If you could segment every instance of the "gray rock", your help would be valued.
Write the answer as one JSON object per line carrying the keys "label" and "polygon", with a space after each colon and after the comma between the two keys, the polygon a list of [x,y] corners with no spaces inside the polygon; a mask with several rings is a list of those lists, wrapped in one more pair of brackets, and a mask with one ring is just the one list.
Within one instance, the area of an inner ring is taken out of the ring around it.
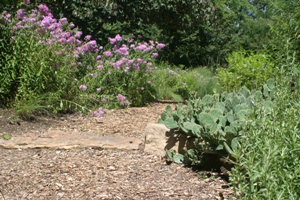
{"label": "gray rock", "polygon": [[179,153],[184,153],[184,149],[186,148],[188,149],[193,148],[193,140],[188,138],[185,134],[176,134],[169,129],[164,126],[166,125],[158,124],[148,124],[145,129],[145,144],[144,151],[151,154],[161,156],[165,156],[166,154],[165,150],[174,150]]}

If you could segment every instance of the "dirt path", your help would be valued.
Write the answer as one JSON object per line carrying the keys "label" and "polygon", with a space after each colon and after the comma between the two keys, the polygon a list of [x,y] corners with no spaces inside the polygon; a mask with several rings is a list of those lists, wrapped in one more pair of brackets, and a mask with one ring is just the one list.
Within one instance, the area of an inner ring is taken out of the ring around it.
{"label": "dirt path", "polygon": [[[167,165],[165,159],[136,150],[127,151],[115,150],[104,150],[100,148],[85,148],[66,150],[43,149],[0,149],[0,192],[0,200],[29,199],[140,199],[234,199],[232,192],[227,183],[217,173],[209,172],[196,172],[182,166],[175,164]],[[143,140],[144,136],[143,132],[147,124],[156,122],[166,105],[160,105],[140,108],[131,108],[123,110],[108,110],[104,118],[96,119],[91,116],[73,115],[65,115],[58,118],[36,117],[32,122],[9,119],[10,113],[6,111],[0,110],[0,134],[9,134],[13,137],[28,135],[34,136],[41,135],[50,130],[58,130],[66,132],[76,131],[83,134],[120,135],[126,137],[133,137]]]}

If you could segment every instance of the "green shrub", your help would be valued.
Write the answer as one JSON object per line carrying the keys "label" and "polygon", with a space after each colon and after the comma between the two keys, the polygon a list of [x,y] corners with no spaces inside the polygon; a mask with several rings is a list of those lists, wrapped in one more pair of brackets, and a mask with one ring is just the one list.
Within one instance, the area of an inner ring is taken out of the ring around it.
{"label": "green shrub", "polygon": [[154,80],[153,84],[156,91],[157,99],[160,100],[171,100],[181,102],[190,98],[191,93],[193,93],[193,97],[202,97],[207,94],[212,94],[217,91],[217,79],[214,78],[212,71],[204,67],[200,67],[192,69],[188,69],[184,70],[179,67],[173,67],[164,63],[160,63],[157,68],[152,74],[152,79]]}
{"label": "green shrub", "polygon": [[244,51],[240,51],[238,52],[234,52],[229,55],[227,59],[228,63],[228,68],[223,68],[218,69],[217,76],[220,86],[227,91],[231,91],[235,89],[239,89],[240,87],[245,86],[250,89],[254,89],[259,88],[264,84],[266,80],[274,76],[275,74],[274,69],[274,65],[270,59],[268,54],[263,52],[261,53],[256,53]]}
{"label": "green shrub", "polygon": [[239,146],[236,151],[231,155],[236,159],[235,166],[231,171],[230,182],[233,186],[239,199],[300,199],[300,194],[299,190],[300,186],[300,147],[299,114],[300,110],[299,97],[296,99],[290,95],[290,88],[281,88],[277,95],[272,108],[266,111],[263,107],[257,107],[251,118],[252,122],[248,124],[249,126],[246,137],[242,137],[239,142]]}
{"label": "green shrub", "polygon": [[236,92],[217,94],[211,95],[207,95],[202,98],[187,101],[186,106],[178,105],[174,111],[168,106],[165,112],[162,113],[159,122],[175,132],[176,135],[187,135],[190,139],[194,139],[194,147],[186,151],[183,160],[186,164],[199,165],[203,165],[203,154],[218,154],[222,157],[226,157],[233,153],[237,147],[238,141],[247,131],[246,126],[248,122],[248,116],[253,112],[253,108],[259,106],[263,106],[266,110],[272,107],[272,102],[267,99],[271,99],[274,95],[273,90],[275,86],[274,81],[270,80],[266,83],[261,91],[251,91],[244,87]]}

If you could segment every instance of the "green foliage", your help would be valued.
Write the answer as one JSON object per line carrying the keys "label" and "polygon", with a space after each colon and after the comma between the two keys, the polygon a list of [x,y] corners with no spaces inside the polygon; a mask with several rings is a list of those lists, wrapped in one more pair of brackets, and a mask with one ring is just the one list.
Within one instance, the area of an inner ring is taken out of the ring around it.
{"label": "green foliage", "polygon": [[156,96],[158,100],[171,100],[179,102],[182,102],[190,97],[191,93],[193,96],[193,98],[202,97],[207,94],[212,94],[217,91],[218,88],[217,83],[217,79],[213,77],[212,71],[206,68],[202,67],[191,69],[186,69],[184,70],[178,67],[172,67],[163,63],[159,63],[157,69],[152,73],[153,85],[156,92]]}
{"label": "green foliage", "polygon": [[266,108],[267,104],[262,107],[256,107],[250,118],[252,122],[248,126],[247,136],[240,139],[237,150],[232,155],[236,160],[234,169],[231,170],[230,182],[233,186],[239,199],[300,199],[299,189],[300,185],[300,149],[299,114],[300,110],[299,95],[293,96],[290,95],[290,88],[282,87],[277,94],[272,107]]}
{"label": "green foliage", "polygon": [[1,46],[6,50],[2,52],[1,61],[1,68],[0,75],[1,89],[0,98],[2,105],[0,106],[9,106],[14,101],[8,101],[16,99],[27,101],[31,101],[39,95],[48,95],[44,99],[50,107],[53,100],[54,102],[63,97],[68,99],[68,93],[70,86],[69,76],[73,77],[76,70],[65,66],[70,66],[74,59],[70,57],[61,56],[57,56],[54,50],[62,47],[58,46],[47,46],[40,44],[32,32],[26,30],[16,33],[13,39],[2,40]]}
{"label": "green foliage", "polygon": [[[270,24],[273,40],[273,52],[279,61],[287,59],[293,56],[296,58],[295,62],[299,62],[300,55],[299,42],[300,35],[299,32],[300,31],[299,26],[299,22],[300,16],[298,11],[300,7],[300,1],[290,1],[278,0],[270,2],[270,11],[272,14],[272,19],[274,23]],[[289,66],[285,66],[285,70],[291,70]]]}
{"label": "green foliage", "polygon": [[[91,34],[101,46],[106,43],[106,38],[111,37],[117,34],[143,40],[144,41],[153,40],[160,41],[168,45],[161,59],[177,65],[182,64],[189,66],[197,66],[207,64],[208,57],[212,61],[217,54],[218,49],[213,39],[216,35],[211,35],[218,26],[217,21],[220,17],[219,11],[214,0],[204,1],[194,1],[170,0],[166,1],[158,0],[114,0],[100,1],[62,0],[32,0],[30,5],[36,5],[40,3],[46,4],[51,10],[56,18],[65,17],[75,24],[83,31],[83,35]],[[224,24],[224,20],[220,23]]]}
{"label": "green foliage", "polygon": [[186,151],[184,162],[187,164],[201,164],[202,155],[203,153],[214,154],[219,154],[222,156],[227,156],[233,153],[237,148],[239,140],[247,131],[248,116],[253,112],[253,108],[260,106],[264,107],[267,113],[273,106],[271,101],[275,85],[274,81],[270,80],[262,89],[262,91],[251,91],[244,87],[242,87],[239,91],[235,92],[210,95],[207,95],[202,98],[187,101],[186,106],[178,105],[175,111],[172,111],[171,107],[167,106],[165,111],[161,115],[159,123],[163,124],[170,129],[176,130],[175,134],[186,134],[191,138],[195,138],[194,142],[195,148]]}
{"label": "green foliage", "polygon": [[217,78],[218,76],[220,86],[227,91],[231,91],[240,87],[245,86],[250,89],[255,89],[259,88],[264,84],[266,80],[277,74],[274,71],[274,65],[268,54],[263,52],[261,53],[256,53],[244,51],[234,52],[229,55],[227,59],[228,63],[228,68],[222,69],[224,68],[218,68]]}

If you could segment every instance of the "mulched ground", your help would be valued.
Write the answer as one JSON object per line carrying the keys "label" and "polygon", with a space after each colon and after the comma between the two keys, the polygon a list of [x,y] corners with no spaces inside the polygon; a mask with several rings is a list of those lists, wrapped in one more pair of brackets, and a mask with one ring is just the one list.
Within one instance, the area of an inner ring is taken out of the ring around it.
{"label": "mulched ground", "polygon": [[[192,199],[235,199],[232,190],[220,174],[207,171],[194,171],[181,165],[173,164],[167,164],[165,159],[139,151],[127,151],[95,149],[88,148],[84,149],[62,150],[38,149],[0,149],[0,200],[29,199],[126,199]],[[24,121],[12,118],[9,111],[0,110],[0,134],[9,134],[15,137],[21,134],[38,134],[50,128],[68,131],[75,129],[87,134],[92,131],[97,131],[101,134],[120,134],[124,136],[136,137],[142,139],[144,138],[143,132],[147,124],[156,122],[166,105],[152,106],[140,108],[131,108],[123,110],[106,110],[106,116],[99,121],[88,115],[64,115],[56,117],[35,116],[32,121]]]}

